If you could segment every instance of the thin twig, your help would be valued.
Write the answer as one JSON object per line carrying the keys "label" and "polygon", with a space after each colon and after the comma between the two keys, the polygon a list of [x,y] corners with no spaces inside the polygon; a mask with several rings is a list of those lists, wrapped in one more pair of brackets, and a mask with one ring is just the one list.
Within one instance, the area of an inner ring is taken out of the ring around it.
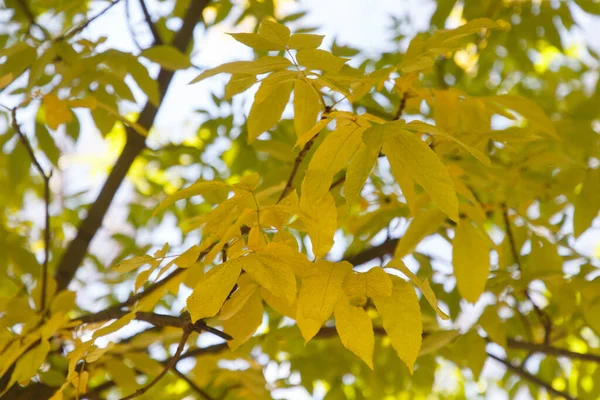
{"label": "thin twig", "polygon": [[560,391],[554,388],[549,384],[540,379],[536,376],[526,371],[524,368],[516,366],[507,360],[506,360],[488,352],[487,355],[491,358],[501,363],[506,366],[506,368],[522,378],[528,380],[533,383],[545,389],[549,393],[553,395],[562,397],[567,400],[574,400],[575,398],[566,393]]}
{"label": "thin twig", "polygon": [[44,312],[46,303],[47,281],[48,272],[49,252],[51,236],[50,214],[49,209],[51,199],[49,183],[52,176],[52,170],[46,173],[39,162],[29,141],[26,136],[22,131],[17,121],[16,114],[17,108],[11,108],[12,125],[13,129],[16,133],[28,152],[30,158],[38,172],[42,177],[44,184],[45,219],[44,236],[44,259],[42,267],[41,287],[40,312]]}
{"label": "thin twig", "polygon": [[[550,342],[552,329],[553,325],[552,320],[532,299],[527,289],[524,290],[524,295],[532,305],[541,322],[544,327],[544,342],[547,346]],[[513,258],[519,269],[521,269],[520,254],[516,246],[516,241],[511,226],[508,214],[506,203],[502,203],[502,210],[503,218],[510,247]]]}
{"label": "thin twig", "polygon": [[401,118],[406,106],[407,101],[408,97],[408,92],[404,92],[400,101],[399,107],[393,119],[395,121],[399,120]]}
{"label": "thin twig", "polygon": [[179,358],[182,353],[185,346],[187,340],[192,331],[191,327],[185,327],[182,336],[176,351],[172,358],[168,361],[161,372],[149,383],[132,394],[122,398],[121,400],[127,400],[132,399],[141,395],[147,392],[151,388],[171,369],[175,366]]}
{"label": "thin twig", "polygon": [[200,396],[206,400],[213,400],[213,398],[205,391],[197,385],[188,377],[177,369],[176,365],[172,366],[172,370],[178,377],[186,382],[190,388],[200,395]]}
{"label": "thin twig", "polygon": [[531,343],[518,341],[513,339],[508,339],[507,344],[509,348],[525,350],[535,353],[541,353],[549,355],[560,356],[566,357],[572,359],[576,359],[593,362],[600,363],[600,355],[596,354],[582,353],[574,352],[566,349],[554,347],[544,344]]}
{"label": "thin twig", "polygon": [[146,22],[148,25],[153,37],[154,41],[153,46],[159,45],[163,44],[160,34],[156,26],[152,20],[152,18],[146,5],[145,0],[139,0],[140,5],[142,9]]}
{"label": "thin twig", "polygon": [[34,26],[38,28],[42,33],[46,40],[49,36],[47,30],[37,23],[35,19],[35,16],[29,7],[26,0],[18,0],[18,4],[19,3],[29,22],[29,31],[31,31],[31,27]]}
{"label": "thin twig", "polygon": [[286,195],[291,191],[293,184],[294,179],[297,173],[299,167],[305,157],[310,150],[319,134],[317,134],[310,139],[304,146],[296,158],[290,175],[288,179],[285,187],[276,203],[281,202]]}
{"label": "thin twig", "polygon": [[133,42],[134,42],[135,46],[141,51],[142,47],[138,41],[137,38],[131,19],[130,10],[130,2],[129,0],[125,0],[125,16],[127,24],[128,29]]}
{"label": "thin twig", "polygon": [[82,31],[90,24],[98,18],[102,16],[114,6],[120,2],[120,0],[114,0],[113,2],[101,11],[88,19],[82,24],[59,36],[56,40],[57,41],[67,40]]}

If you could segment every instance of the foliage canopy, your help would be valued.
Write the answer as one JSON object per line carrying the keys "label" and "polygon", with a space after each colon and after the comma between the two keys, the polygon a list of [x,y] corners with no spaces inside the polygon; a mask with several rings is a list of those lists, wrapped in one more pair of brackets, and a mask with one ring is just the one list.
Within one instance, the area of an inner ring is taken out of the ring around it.
{"label": "foliage canopy", "polygon": [[[284,396],[294,386],[328,399],[437,398],[474,398],[495,387],[512,397],[525,391],[535,398],[600,398],[600,288],[597,257],[581,243],[593,243],[600,204],[598,55],[582,41],[568,41],[577,26],[571,11],[600,14],[600,6],[588,1],[438,1],[427,32],[411,34],[409,20],[393,19],[392,51],[376,54],[336,43],[303,24],[304,12],[283,16],[273,1],[190,0],[65,2],[49,0],[6,0],[0,36],[1,143],[2,187],[0,311],[0,390],[2,398],[158,398],[251,399]],[[214,104],[201,111],[193,134],[158,146],[156,118],[176,74],[193,71],[204,33],[242,25],[243,30],[224,38],[247,46],[255,57],[201,69],[189,85],[200,92],[224,75],[229,80],[212,97]],[[94,135],[120,153],[99,192],[76,178],[86,176],[67,162]],[[127,52],[86,37],[87,30],[111,12],[125,13],[137,49]],[[117,207],[125,210],[115,232],[102,232],[108,209],[123,181],[129,189]],[[174,237],[167,243],[156,241],[163,231]],[[134,27],[132,9],[142,18]]]}

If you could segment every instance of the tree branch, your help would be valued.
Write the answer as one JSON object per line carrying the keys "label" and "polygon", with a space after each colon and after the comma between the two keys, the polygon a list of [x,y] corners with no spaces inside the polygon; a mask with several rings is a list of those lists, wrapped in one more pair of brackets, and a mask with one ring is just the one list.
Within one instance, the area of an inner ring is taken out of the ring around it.
{"label": "tree branch", "polygon": [[403,94],[400,101],[399,107],[393,119],[395,121],[399,120],[401,118],[405,108],[408,97],[408,92],[403,92]]}
{"label": "tree branch", "polygon": [[201,397],[206,400],[213,400],[213,398],[205,391],[197,385],[188,377],[177,369],[176,364],[171,368],[174,373],[181,379],[185,381],[191,389],[197,393]]}
{"label": "tree branch", "polygon": [[11,108],[12,125],[13,129],[17,134],[20,140],[25,147],[30,158],[38,172],[42,176],[44,183],[45,220],[44,235],[44,259],[42,267],[41,287],[40,312],[43,313],[45,309],[46,302],[47,282],[50,244],[51,236],[51,231],[49,207],[51,199],[50,196],[50,188],[49,186],[52,175],[52,170],[46,173],[39,162],[29,141],[26,136],[21,130],[17,120],[16,114],[17,108]]}
{"label": "tree branch", "polygon": [[56,38],[56,41],[67,40],[84,30],[87,26],[97,19],[103,15],[113,7],[121,1],[119,0],[115,0],[105,8],[98,13],[93,16],[80,25],[70,30]]}
{"label": "tree branch", "polygon": [[[98,197],[91,207],[85,220],[81,222],[75,237],[69,244],[56,270],[55,277],[57,284],[57,290],[61,290],[67,287],[84,259],[91,241],[100,227],[107,211],[118,189],[135,159],[145,147],[145,137],[141,136],[131,128],[126,127],[127,140],[124,148],[100,192]],[[184,53],[193,38],[193,29],[201,18],[203,9],[208,5],[209,0],[197,0],[191,2],[186,12],[181,29],[176,33],[171,45]],[[137,123],[148,131],[154,123],[158,109],[148,101],[140,113]],[[157,77],[161,104],[174,75],[172,71],[161,69]]]}
{"label": "tree branch", "polygon": [[139,0],[140,5],[145,19],[152,34],[154,41],[152,46],[159,45],[163,44],[160,34],[154,23],[144,0]]}
{"label": "tree branch", "polygon": [[315,141],[318,136],[318,133],[307,142],[299,153],[295,160],[289,177],[286,183],[286,185],[279,198],[277,201],[277,203],[281,202],[286,195],[291,191],[293,184],[294,179],[297,173],[299,167],[306,155],[310,150]]}
{"label": "tree branch", "polygon": [[549,355],[562,356],[572,359],[576,359],[593,362],[600,363],[600,354],[578,353],[565,349],[553,347],[546,344],[542,344],[523,342],[512,339],[507,339],[508,348],[525,350],[537,353],[541,353]]}
{"label": "tree branch", "polygon": [[343,261],[349,262],[355,266],[363,264],[373,259],[381,257],[388,254],[393,254],[399,239],[388,239],[379,245],[367,248],[356,254],[343,257]]}
{"label": "tree branch", "polygon": [[145,393],[159,381],[169,370],[175,366],[184,348],[186,342],[189,336],[192,332],[191,328],[185,327],[183,333],[183,334],[176,351],[172,358],[168,361],[161,372],[149,383],[132,394],[124,397],[120,400],[127,400],[132,399],[141,395]]}
{"label": "tree branch", "polygon": [[566,393],[560,391],[555,389],[549,384],[543,381],[536,376],[528,372],[522,367],[514,366],[512,363],[493,354],[488,352],[487,355],[491,358],[505,365],[507,369],[511,371],[520,377],[529,381],[545,389],[549,393],[553,395],[562,397],[568,400],[574,400],[575,398]]}
{"label": "tree branch", "polygon": [[137,36],[133,27],[131,19],[130,10],[130,2],[129,0],[125,0],[125,17],[127,22],[127,26],[132,40],[137,48],[141,51],[142,47],[138,41]]}
{"label": "tree branch", "polygon": [[38,28],[42,33],[45,39],[49,38],[49,34],[45,28],[44,28],[36,22],[35,17],[35,16],[29,7],[26,0],[18,0],[18,5],[19,3],[21,7],[29,22],[29,31],[31,31],[31,27],[34,26]]}
{"label": "tree branch", "polygon": [[[156,327],[176,327],[185,329],[189,329],[194,332],[208,332],[225,340],[232,340],[232,337],[226,333],[207,325],[201,320],[192,324],[188,314],[183,314],[180,316],[174,316],[149,312],[135,312],[135,320],[148,322]],[[114,309],[109,313],[104,310],[97,314],[92,314],[72,319],[71,322],[79,322],[83,324],[88,323],[96,323],[120,318],[130,313],[131,311]]]}

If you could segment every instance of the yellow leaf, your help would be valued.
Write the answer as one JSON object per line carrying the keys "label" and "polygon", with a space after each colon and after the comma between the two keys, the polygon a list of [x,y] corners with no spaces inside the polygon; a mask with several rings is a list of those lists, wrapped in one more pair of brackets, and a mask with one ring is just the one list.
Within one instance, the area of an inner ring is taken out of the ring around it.
{"label": "yellow leaf", "polygon": [[332,119],[326,118],[322,118],[310,129],[300,136],[296,142],[294,147],[302,147],[309,141],[326,127]]}
{"label": "yellow leaf", "polygon": [[347,202],[351,205],[356,204],[360,202],[360,196],[362,189],[370,174],[379,156],[380,148],[376,146],[368,146],[362,143],[359,148],[351,159],[346,173],[346,177],[344,185],[344,195]]}
{"label": "yellow leaf", "polygon": [[196,264],[201,252],[200,250],[200,246],[196,245],[190,248],[180,255],[173,260],[173,263],[177,265],[180,268],[187,268],[191,267]]}
{"label": "yellow leaf", "polygon": [[444,320],[448,320],[451,318],[439,308],[436,296],[427,280],[422,281],[406,266],[402,260],[398,259],[394,259],[387,264],[386,267],[396,269],[400,271],[406,275],[411,281],[415,285],[419,288],[423,295],[432,307],[436,312],[438,316]]}
{"label": "yellow leaf", "polygon": [[188,68],[192,66],[189,57],[185,55],[173,46],[167,45],[157,45],[159,46],[154,46],[142,51],[140,55],[160,65],[164,68],[173,71]]}
{"label": "yellow leaf", "polygon": [[200,319],[213,316],[217,314],[237,280],[241,272],[240,262],[233,259],[212,269],[200,280],[187,300],[187,308],[194,322]]}
{"label": "yellow leaf", "polygon": [[399,278],[393,277],[393,291],[391,296],[387,297],[377,297],[373,298],[376,307],[382,318],[384,328],[393,346],[401,360],[406,364],[412,374],[414,365],[420,350],[422,337],[422,323],[418,297],[411,285]]}
{"label": "yellow leaf", "polygon": [[46,358],[50,350],[50,343],[46,340],[42,340],[39,345],[30,350],[18,359],[10,379],[11,383],[7,386],[12,386],[12,383],[17,382],[23,385],[27,385],[30,379],[36,375],[38,370],[42,365]]}
{"label": "yellow leaf", "polygon": [[2,89],[10,84],[13,80],[14,74],[11,72],[8,73],[0,77],[0,89]]}
{"label": "yellow leaf", "polygon": [[402,160],[402,155],[388,150],[386,156],[388,160],[392,174],[394,178],[400,187],[403,196],[410,211],[414,215],[416,215],[418,211],[417,202],[417,195],[415,189],[414,180],[409,171],[405,166]]}
{"label": "yellow leaf", "polygon": [[321,105],[319,95],[314,87],[309,83],[302,79],[296,79],[294,85],[294,126],[296,131],[296,135],[300,137],[305,133],[315,126],[319,114],[321,110]]}
{"label": "yellow leaf", "polygon": [[386,297],[392,295],[392,282],[390,276],[380,267],[373,267],[365,273],[361,273],[353,272],[347,276],[344,286],[344,291],[350,298],[379,297]]}
{"label": "yellow leaf", "polygon": [[[263,81],[255,95],[255,100],[250,111],[248,119],[248,143],[252,143],[258,136],[278,123],[285,108],[288,102],[293,86],[292,82],[280,83],[273,87]],[[265,98],[263,93],[261,93],[267,91],[271,93]],[[261,97],[263,97],[262,101],[258,101]]]}
{"label": "yellow leaf", "polygon": [[283,46],[279,43],[274,42],[256,33],[229,33],[229,35],[239,42],[258,51],[265,51],[284,50],[286,46]]}
{"label": "yellow leaf", "polygon": [[534,236],[531,240],[531,251],[523,268],[524,271],[536,277],[540,277],[544,275],[555,273],[562,273],[563,262],[563,258],[558,254],[558,250],[556,245],[542,238],[538,238]]}
{"label": "yellow leaf", "polygon": [[278,56],[265,56],[252,61],[239,61],[227,63],[211,69],[204,71],[189,83],[191,84],[199,82],[205,79],[221,73],[240,73],[252,75],[256,75],[278,70],[285,69],[293,65],[289,60],[284,57]]}
{"label": "yellow leaf", "polygon": [[315,69],[330,72],[337,72],[344,66],[348,59],[338,57],[324,50],[306,48],[298,51],[296,57],[298,63],[310,69]]}
{"label": "yellow leaf", "polygon": [[277,256],[277,251],[271,252],[272,246],[270,244],[263,249],[255,252],[245,257],[238,258],[239,262],[244,270],[260,285],[276,296],[284,299],[291,303],[293,302],[296,296],[296,279],[292,269],[289,265],[286,260]]}
{"label": "yellow leaf", "polygon": [[501,320],[499,316],[497,307],[493,306],[488,306],[480,317],[479,322],[481,326],[487,333],[490,339],[494,342],[507,349],[507,339],[506,330],[504,324]]}
{"label": "yellow leaf", "polygon": [[491,166],[491,161],[487,156],[477,149],[463,142],[454,136],[447,133],[441,130],[434,126],[421,121],[411,121],[410,123],[403,125],[407,129],[419,133],[423,133],[423,132],[442,137],[455,142],[462,147],[482,163],[487,166]]}
{"label": "yellow leaf", "polygon": [[315,264],[310,262],[304,254],[298,252],[296,240],[294,240],[292,248],[284,242],[275,242],[269,243],[267,247],[261,251],[266,254],[285,263],[286,265],[290,267],[294,275],[303,278],[315,274],[316,268]]}
{"label": "yellow leaf", "polygon": [[445,215],[435,209],[431,210],[425,209],[416,214],[404,235],[402,237],[399,241],[395,250],[394,258],[400,259],[413,252],[417,245],[426,237],[436,232],[445,219]]}
{"label": "yellow leaf", "polygon": [[261,296],[268,305],[274,310],[278,313],[292,319],[296,319],[296,313],[297,303],[295,298],[293,303],[289,304],[287,300],[277,297],[272,294],[267,290],[263,288],[260,289]]}
{"label": "yellow leaf", "polygon": [[590,227],[594,219],[597,217],[600,210],[600,169],[587,170],[587,172],[580,192],[573,203],[575,208],[573,220],[575,237],[578,237]]}
{"label": "yellow leaf", "polygon": [[315,264],[315,275],[310,276],[303,279],[300,292],[298,299],[298,307],[296,313],[296,320],[299,327],[306,342],[308,342],[319,330],[323,323],[329,319],[338,300],[343,293],[342,287],[345,279],[352,269],[352,265],[346,262],[336,263],[323,260],[318,260]]}
{"label": "yellow leaf", "polygon": [[302,33],[292,34],[289,39],[288,46],[291,49],[297,49],[297,50],[310,48],[315,49],[319,47],[324,39],[324,35],[308,34]]}
{"label": "yellow leaf", "polygon": [[117,320],[97,330],[93,334],[93,339],[107,335],[116,331],[124,327],[130,323],[135,317],[135,312],[130,312]]}
{"label": "yellow leaf", "polygon": [[258,29],[258,34],[270,42],[277,43],[279,47],[278,46],[277,50],[284,50],[287,44],[290,37],[290,30],[284,25],[268,19],[264,19]]}
{"label": "yellow leaf", "polygon": [[122,261],[113,268],[118,273],[126,273],[138,268],[139,267],[148,264],[154,265],[157,261],[152,257],[148,255],[141,255],[143,256],[138,256],[128,259]]}
{"label": "yellow leaf", "polygon": [[373,370],[374,332],[371,319],[363,308],[352,306],[345,296],[341,296],[334,310],[336,329],[343,345],[359,357]]}
{"label": "yellow leaf", "polygon": [[553,123],[541,108],[541,107],[531,100],[520,96],[510,95],[503,95],[501,96],[495,96],[488,98],[488,99],[520,114],[527,119],[533,129],[546,134],[551,137],[558,139],[557,133]]}
{"label": "yellow leaf", "polygon": [[154,211],[152,215],[156,215],[160,212],[176,202],[176,201],[189,198],[200,195],[206,198],[208,202],[219,203],[226,199],[228,194],[231,190],[231,186],[225,182],[217,181],[199,181],[186,188],[179,190],[173,194],[166,197]]}
{"label": "yellow leaf", "polygon": [[79,108],[87,108],[91,110],[95,109],[97,104],[97,100],[95,97],[91,96],[87,96],[87,97],[76,99],[71,99],[68,103],[70,107]]}
{"label": "yellow leaf", "polygon": [[75,308],[75,303],[76,293],[72,291],[62,290],[64,291],[59,292],[53,300],[51,306],[51,313],[53,314],[61,312],[67,312]]}
{"label": "yellow leaf", "polygon": [[224,304],[219,314],[219,319],[226,320],[232,317],[239,312],[248,300],[255,292],[259,288],[256,282],[252,280],[248,274],[242,274],[238,282],[238,288],[234,293]]}
{"label": "yellow leaf", "polygon": [[313,253],[317,257],[322,257],[326,255],[334,244],[334,235],[337,228],[337,211],[335,201],[328,191],[323,197],[316,201],[300,204],[304,213],[303,220],[306,230],[311,240]]}
{"label": "yellow leaf", "polygon": [[482,293],[484,292],[489,273],[490,266],[489,251],[489,243],[472,223],[466,220],[462,220],[457,226],[455,230],[455,236],[453,241],[452,258],[458,291],[463,298],[473,303],[477,301]]}
{"label": "yellow leaf", "polygon": [[312,157],[309,164],[302,184],[301,201],[301,207],[307,204],[311,204],[315,203],[329,192],[334,175],[346,166],[348,162],[358,149],[362,142],[361,134],[364,129],[354,125],[348,125],[339,128],[328,134],[324,140],[320,145]]}
{"label": "yellow leaf", "polygon": [[232,75],[225,88],[225,99],[227,100],[231,98],[235,95],[245,91],[257,82],[255,75],[239,73],[232,74]]}
{"label": "yellow leaf", "polygon": [[264,309],[263,308],[262,301],[257,291],[255,291],[245,303],[238,313],[237,313],[231,318],[223,322],[223,329],[227,334],[231,335],[233,339],[227,342],[231,349],[235,349],[250,339],[256,330],[262,323]]}
{"label": "yellow leaf", "polygon": [[72,120],[72,113],[69,108],[66,101],[59,99],[55,94],[49,94],[42,97],[42,102],[44,109],[45,121],[49,128],[56,130],[62,123],[70,123]]}
{"label": "yellow leaf", "polygon": [[365,143],[375,145],[383,143],[383,150],[387,157],[395,158],[395,163],[402,166],[429,195],[435,204],[454,221],[458,221],[458,201],[454,185],[446,167],[432,150],[415,134],[403,129],[404,121],[397,121],[373,126],[364,132],[363,137]]}

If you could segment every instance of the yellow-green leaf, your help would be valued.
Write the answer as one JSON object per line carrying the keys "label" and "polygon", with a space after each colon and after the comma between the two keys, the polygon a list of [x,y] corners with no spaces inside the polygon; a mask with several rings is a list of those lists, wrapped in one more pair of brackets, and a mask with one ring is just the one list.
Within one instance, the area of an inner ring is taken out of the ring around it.
{"label": "yellow-green leaf", "polygon": [[165,45],[157,45],[142,51],[140,55],[160,65],[164,68],[173,71],[188,68],[192,66],[189,57],[185,55],[173,46]]}
{"label": "yellow-green leaf", "polygon": [[587,170],[587,172],[580,192],[573,203],[575,208],[573,220],[575,237],[579,236],[589,228],[592,224],[593,220],[597,217],[600,210],[600,169]]}
{"label": "yellow-green leaf", "polygon": [[229,319],[239,312],[248,300],[259,288],[258,284],[254,281],[252,279],[249,274],[242,274],[238,281],[238,288],[228,300],[224,304],[219,314],[219,319],[224,320]]}
{"label": "yellow-green leaf", "polygon": [[436,296],[431,287],[427,279],[423,281],[414,274],[410,270],[404,263],[401,259],[394,259],[387,264],[386,267],[396,269],[400,271],[408,277],[414,285],[418,287],[428,302],[436,312],[438,316],[444,320],[449,320],[450,318],[447,314],[440,309],[438,303]]}
{"label": "yellow-green leaf", "polygon": [[361,199],[360,195],[363,187],[369,176],[376,162],[379,155],[380,148],[376,146],[368,146],[362,143],[359,148],[351,159],[346,173],[346,177],[344,185],[344,195],[347,202],[352,205],[358,203]]}
{"label": "yellow-green leaf", "polygon": [[268,19],[264,19],[258,29],[258,34],[270,42],[277,43],[279,47],[278,50],[282,50],[285,49],[287,44],[290,37],[290,30],[284,25]]}
{"label": "yellow-green leaf", "polygon": [[336,325],[336,329],[343,345],[359,357],[373,370],[374,332],[371,319],[363,308],[352,306],[345,296],[341,296],[334,310],[334,314]]}
{"label": "yellow-green leaf", "polygon": [[394,257],[400,259],[413,252],[417,245],[426,237],[436,232],[445,219],[444,214],[434,209],[431,210],[425,209],[416,214],[405,233],[399,241],[395,250]]}
{"label": "yellow-green leaf", "polygon": [[146,264],[155,264],[157,260],[155,260],[152,256],[148,255],[141,255],[143,256],[138,256],[128,259],[122,261],[113,268],[118,273],[126,273],[138,268],[139,267]]}
{"label": "yellow-green leaf", "polygon": [[[284,82],[273,86],[263,82],[259,88],[255,95],[255,100],[250,111],[248,119],[248,142],[251,143],[261,134],[271,128],[278,123],[290,97],[293,86],[293,82]],[[270,92],[268,96],[264,96],[263,92]]]}
{"label": "yellow-green leaf", "polygon": [[417,183],[419,183],[430,196],[435,204],[454,221],[458,221],[458,201],[454,185],[446,167],[432,150],[415,134],[403,129],[404,121],[396,121],[372,126],[364,132],[363,139],[366,144],[383,144],[383,150],[387,157],[395,158],[395,163],[404,167]]}
{"label": "yellow-green leaf", "polygon": [[507,340],[506,329],[504,323],[500,318],[498,314],[498,308],[494,306],[488,306],[483,313],[478,321],[481,326],[487,333],[490,339],[494,342],[505,348],[507,347]]}
{"label": "yellow-green leaf", "polygon": [[[298,300],[297,318],[300,316],[316,321],[320,327],[331,315],[335,306],[343,292],[343,284],[346,277],[352,269],[352,265],[346,262],[335,263],[324,260],[319,260],[316,262],[315,275],[310,276],[303,279]],[[305,336],[306,341],[311,340]]]}
{"label": "yellow-green leaf", "polygon": [[255,75],[246,74],[240,73],[232,74],[230,79],[225,88],[225,99],[230,99],[235,95],[245,91],[257,82]]}
{"label": "yellow-green leaf", "polygon": [[200,319],[213,316],[217,314],[237,280],[241,272],[241,267],[239,262],[234,259],[213,268],[200,280],[187,300],[187,308],[194,322]]}
{"label": "yellow-green leaf", "polygon": [[68,123],[72,121],[72,113],[68,106],[67,101],[61,100],[54,94],[47,94],[42,99],[44,110],[45,121],[49,128],[56,130],[62,123]]}
{"label": "yellow-green leaf", "polygon": [[229,33],[235,40],[241,43],[258,51],[266,51],[283,50],[286,48],[279,43],[276,43],[256,33]]}
{"label": "yellow-green leaf", "polygon": [[418,297],[411,285],[399,278],[393,277],[393,291],[391,296],[387,297],[377,297],[373,298],[376,307],[382,318],[384,328],[393,346],[401,360],[406,364],[412,374],[413,368],[420,350],[422,337],[422,323]]}
{"label": "yellow-green leaf", "polygon": [[245,303],[241,309],[232,317],[223,322],[223,330],[233,338],[227,342],[230,349],[235,349],[250,339],[256,330],[262,323],[264,309],[263,306],[262,301],[257,291],[255,291]]}
{"label": "yellow-green leaf", "polygon": [[186,188],[181,189],[165,198],[154,211],[152,215],[157,215],[157,214],[176,202],[176,201],[189,198],[200,195],[206,198],[210,203],[218,203],[226,199],[228,194],[232,189],[230,185],[224,182],[218,181],[199,181]]}
{"label": "yellow-green leaf", "polygon": [[214,68],[210,69],[204,71],[190,82],[190,84],[196,83],[213,76],[222,73],[230,73],[228,74],[239,73],[254,75],[261,74],[273,71],[284,69],[293,65],[289,60],[284,57],[278,56],[265,56],[252,61],[239,61],[227,63]]}
{"label": "yellow-green leaf", "polygon": [[324,196],[316,201],[300,203],[303,213],[303,222],[307,232],[311,240],[313,253],[317,257],[322,257],[326,255],[334,244],[334,235],[337,228],[337,211],[334,198],[328,191]]}
{"label": "yellow-green leaf", "polygon": [[316,151],[310,161],[302,184],[301,205],[316,202],[329,191],[334,175],[346,166],[348,162],[361,145],[363,128],[355,125],[345,125],[328,134]]}
{"label": "yellow-green leaf", "polygon": [[302,33],[292,34],[289,40],[288,45],[290,49],[298,49],[296,50],[305,49],[315,49],[319,47],[324,39],[324,35],[308,34]]}
{"label": "yellow-green leaf", "polygon": [[305,133],[315,126],[319,114],[321,110],[321,105],[319,95],[316,88],[303,79],[296,79],[294,85],[294,126],[296,131],[296,135],[300,137]]}
{"label": "yellow-green leaf", "polygon": [[489,250],[489,242],[484,238],[479,230],[469,221],[462,219],[455,229],[455,236],[453,241],[452,258],[458,291],[461,296],[470,302],[475,303],[484,291],[487,281],[490,267]]}
{"label": "yellow-green leaf", "polygon": [[338,72],[345,64],[348,60],[334,55],[324,50],[305,48],[297,52],[296,59],[299,64],[308,68],[331,72]]}
{"label": "yellow-green leaf", "polygon": [[305,145],[309,141],[326,127],[332,119],[326,118],[322,118],[310,129],[300,136],[296,142],[294,147],[300,147]]}
{"label": "yellow-green leaf", "polygon": [[130,312],[117,320],[97,330],[93,334],[93,339],[107,335],[116,331],[124,327],[130,323],[135,317],[135,312]]}

